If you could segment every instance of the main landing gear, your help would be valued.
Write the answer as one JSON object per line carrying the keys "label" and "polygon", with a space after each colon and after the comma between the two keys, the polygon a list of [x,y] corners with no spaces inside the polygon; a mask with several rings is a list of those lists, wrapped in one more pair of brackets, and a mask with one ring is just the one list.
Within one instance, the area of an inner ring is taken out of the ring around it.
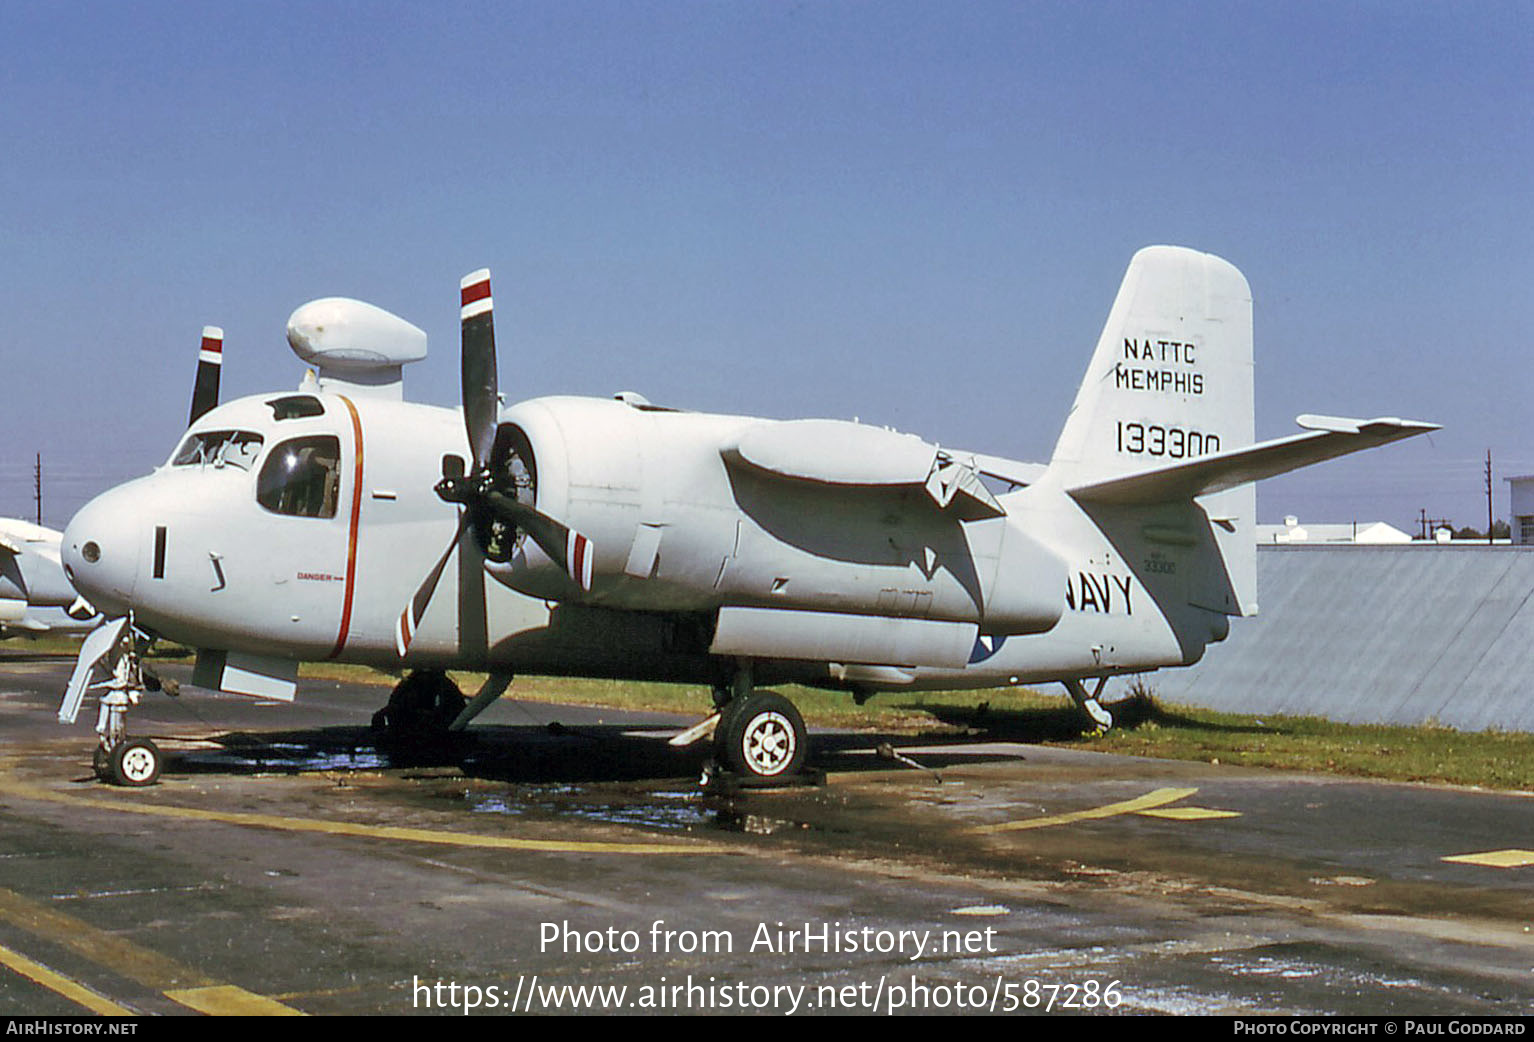
{"label": "main landing gear", "polygon": [[391,692],[388,704],[373,715],[371,729],[396,742],[445,740],[452,733],[462,731],[467,723],[501,696],[513,679],[510,673],[491,673],[472,700],[465,699],[457,685],[444,671],[419,670],[409,673]]}
{"label": "main landing gear", "polygon": [[445,672],[430,670],[412,671],[393,688],[386,706],[377,711],[372,718],[372,729],[396,741],[440,739],[447,735],[449,727],[462,711],[467,703],[459,688]]}
{"label": "main landing gear", "polygon": [[808,752],[808,734],[801,715],[789,700],[774,692],[755,690],[751,663],[738,664],[728,684],[714,687],[714,700],[718,710],[713,722],[715,761],[705,768],[703,783],[707,787],[720,779],[722,770],[736,783],[752,786],[800,784]]}

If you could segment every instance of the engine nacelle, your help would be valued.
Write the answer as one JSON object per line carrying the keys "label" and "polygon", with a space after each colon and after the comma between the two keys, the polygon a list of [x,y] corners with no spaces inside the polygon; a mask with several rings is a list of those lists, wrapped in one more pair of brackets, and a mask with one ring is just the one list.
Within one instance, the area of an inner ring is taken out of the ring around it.
{"label": "engine nacelle", "polygon": [[[806,460],[803,469],[782,462],[774,472],[743,459],[738,446],[763,444],[762,427],[776,421],[670,411],[618,400],[543,397],[505,410],[490,464],[504,487],[517,486],[518,498],[588,537],[595,549],[590,593],[583,593],[531,539],[521,539],[510,562],[489,565],[493,575],[520,592],[549,599],[576,600],[635,610],[704,612],[736,606],[975,624],[982,633],[1015,634],[1049,630],[1064,612],[1065,563],[1004,516],[970,522],[938,505],[923,483],[927,471],[908,462],[883,485],[834,483],[784,474],[785,469],[814,475],[825,460]],[[914,460],[919,439],[863,426],[853,433],[870,454],[885,442],[906,461]],[[853,425],[820,421],[828,432]]]}

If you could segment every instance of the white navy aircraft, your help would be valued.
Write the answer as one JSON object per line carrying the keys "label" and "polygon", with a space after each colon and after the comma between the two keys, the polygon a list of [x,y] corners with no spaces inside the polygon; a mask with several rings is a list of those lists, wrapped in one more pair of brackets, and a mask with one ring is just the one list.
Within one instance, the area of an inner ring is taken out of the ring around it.
{"label": "white navy aircraft", "polygon": [[[792,775],[806,757],[806,728],[790,701],[760,686],[790,682],[849,691],[978,688],[1059,681],[1101,726],[1112,720],[1096,699],[1109,676],[1192,664],[1227,634],[1230,617],[1255,614],[1255,480],[1436,429],[1414,421],[1301,416],[1299,434],[1254,444],[1251,291],[1228,261],[1189,249],[1157,245],[1134,256],[1049,463],[1041,466],[945,447],[890,429],[825,418],[784,421],[670,410],[627,391],[612,398],[550,397],[500,404],[488,271],[462,280],[462,411],[402,401],[402,367],[426,356],[426,334],[400,318],[362,302],[333,297],[303,305],[289,321],[288,341],[312,368],[297,390],[246,397],[210,408],[202,377],[189,431],[162,468],[93,499],[67,526],[62,555],[72,581],[109,619],[85,642],[59,718],[72,723],[93,680],[104,674],[97,770],[123,784],[153,782],[161,759],[151,742],[126,737],[122,716],[152,678],[137,663],[144,638],[165,637],[198,649],[193,684],[269,698],[293,699],[299,661],[337,660],[408,672],[374,722],[403,737],[460,728],[503,693],[515,672],[709,684],[718,710],[685,737],[712,735],[723,766],[757,780]],[[447,668],[487,672],[484,688],[467,702],[444,675]]]}
{"label": "white navy aircraft", "polygon": [[19,634],[40,635],[44,633],[77,632],[95,613],[89,603],[79,596],[67,579],[61,560],[62,532],[19,519],[0,518],[0,639]]}

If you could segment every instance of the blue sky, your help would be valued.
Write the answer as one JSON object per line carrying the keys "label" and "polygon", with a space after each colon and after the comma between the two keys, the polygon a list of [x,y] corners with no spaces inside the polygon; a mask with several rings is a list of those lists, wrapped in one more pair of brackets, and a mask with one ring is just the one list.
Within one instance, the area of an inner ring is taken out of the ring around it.
{"label": "blue sky", "polygon": [[1245,271],[1256,295],[1259,437],[1290,434],[1295,414],[1398,415],[1444,423],[1442,433],[1263,484],[1259,517],[1414,524],[1419,512],[1484,525],[1483,454],[1495,455],[1498,516],[1506,516],[1505,476],[1534,472],[1526,300],[1534,280],[1534,8],[1518,4],[1098,3],[453,3],[76,4],[0,2],[0,514],[31,517],[33,453],[44,454],[45,520],[59,526],[93,493],[161,463],[184,426],[199,328],[226,327],[225,397],[295,386],[302,369],[282,339],[287,314],[315,296],[356,295],[407,317],[431,334],[432,356],[406,373],[410,398],[456,402],[456,280],[481,265],[495,272],[503,389],[511,397],[634,389],[676,407],[775,416],[857,416],[962,448],[1047,459],[1127,260],[1142,245],[1167,241],[1221,253]]}

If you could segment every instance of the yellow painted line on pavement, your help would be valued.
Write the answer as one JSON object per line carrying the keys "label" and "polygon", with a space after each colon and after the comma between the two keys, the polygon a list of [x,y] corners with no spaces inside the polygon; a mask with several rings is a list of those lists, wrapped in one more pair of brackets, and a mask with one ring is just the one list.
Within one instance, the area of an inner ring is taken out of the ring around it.
{"label": "yellow painted line on pavement", "polygon": [[1085,810],[1037,818],[980,826],[972,831],[980,833],[992,833],[1049,827],[1142,812],[1187,798],[1197,792],[1197,788],[1161,788],[1136,798]]}
{"label": "yellow painted line on pavement", "polygon": [[715,844],[643,841],[615,842],[563,840],[542,840],[394,826],[375,825],[244,812],[206,810],[142,801],[136,794],[117,799],[94,798],[62,793],[6,779],[0,781],[0,793],[33,799],[98,809],[186,820],[207,821],[276,830],[388,840],[461,847],[564,853],[638,854],[689,854],[730,852]]}
{"label": "yellow painted line on pavement", "polygon": [[1442,857],[1442,861],[1469,864],[1488,867],[1509,868],[1525,867],[1534,863],[1534,851],[1522,849],[1506,849],[1501,850]]}
{"label": "yellow painted line on pavement", "polygon": [[212,1016],[303,1016],[307,1015],[273,999],[251,993],[235,986],[222,985],[202,988],[173,990],[164,992],[169,998],[196,1011]]}
{"label": "yellow painted line on pavement", "polygon": [[124,1017],[138,1015],[135,1011],[117,1004],[80,984],[4,946],[0,946],[0,964],[56,993],[98,1015]]}
{"label": "yellow painted line on pavement", "polygon": [[1144,810],[1135,812],[1141,816],[1152,817],[1170,820],[1188,821],[1240,817],[1239,812],[1200,807],[1185,806]]}
{"label": "yellow painted line on pavement", "polygon": [[[0,887],[0,919],[52,943],[71,950],[115,974],[162,993],[196,1010],[224,1015],[271,1015],[283,1011],[288,1015],[304,1015],[280,1003],[216,980],[193,968],[135,944],[77,918],[39,904],[9,890]],[[98,1001],[112,1005],[111,1015],[131,1015],[131,1011],[98,997]],[[184,1000],[177,995],[200,997],[201,1004]],[[109,1011],[89,1006],[94,1012],[105,1013]],[[73,1000],[86,1004],[81,998],[70,995]],[[66,977],[59,980],[71,984]]]}
{"label": "yellow painted line on pavement", "polygon": [[82,955],[94,963],[157,991],[175,987],[204,986],[219,983],[201,973],[72,916],[29,900],[11,890],[0,888],[0,919],[33,935]]}

